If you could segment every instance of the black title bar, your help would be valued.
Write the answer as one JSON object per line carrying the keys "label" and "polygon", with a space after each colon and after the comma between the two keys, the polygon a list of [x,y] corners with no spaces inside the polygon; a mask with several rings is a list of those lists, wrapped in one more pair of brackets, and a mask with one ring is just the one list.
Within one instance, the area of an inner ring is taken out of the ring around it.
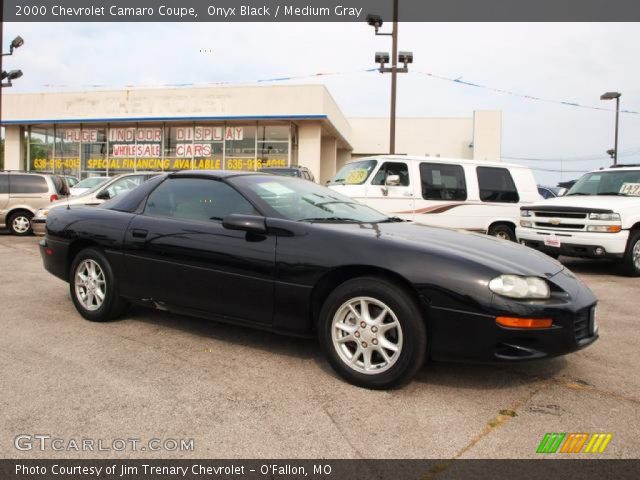
{"label": "black title bar", "polygon": [[0,477],[4,480],[93,480],[195,480],[232,479],[265,480],[270,479],[303,480],[416,480],[420,479],[451,480],[533,480],[556,479],[561,480],[573,478],[584,480],[636,480],[640,465],[640,460],[610,460],[576,459],[552,460],[543,458],[526,460],[308,460],[281,459],[249,460],[213,460],[105,459],[85,460],[59,459],[34,460],[6,459],[0,460]]}
{"label": "black title bar", "polygon": [[[379,15],[386,23],[392,19],[393,1],[388,0],[42,0],[4,0],[3,22],[285,22],[289,21],[304,22],[364,22],[369,14]],[[399,0],[399,20],[406,22],[485,21],[515,21],[519,22],[564,21],[597,22],[640,21],[640,3],[636,0]]]}

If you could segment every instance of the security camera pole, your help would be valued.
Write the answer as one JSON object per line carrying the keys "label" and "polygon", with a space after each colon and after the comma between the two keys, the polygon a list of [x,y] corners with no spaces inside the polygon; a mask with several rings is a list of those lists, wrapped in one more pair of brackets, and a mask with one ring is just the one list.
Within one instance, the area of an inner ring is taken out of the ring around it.
{"label": "security camera pole", "polygon": [[392,73],[391,92],[390,125],[390,135],[389,154],[395,154],[395,135],[396,111],[397,73],[407,73],[408,69],[407,65],[413,62],[413,56],[412,52],[400,52],[400,60],[405,66],[398,69],[398,53],[397,49],[398,33],[398,0],[393,0],[393,28],[391,33],[379,33],[379,29],[383,23],[382,18],[377,15],[367,15],[367,23],[375,28],[375,35],[392,36],[392,44],[391,67],[388,68],[384,65],[389,62],[389,54],[385,52],[377,52],[375,56],[375,61],[380,64],[379,73]]}

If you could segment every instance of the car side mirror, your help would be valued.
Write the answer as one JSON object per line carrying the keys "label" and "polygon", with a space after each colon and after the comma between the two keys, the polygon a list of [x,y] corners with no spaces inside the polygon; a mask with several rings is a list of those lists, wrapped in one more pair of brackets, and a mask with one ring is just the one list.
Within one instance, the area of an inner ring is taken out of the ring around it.
{"label": "car side mirror", "polygon": [[265,217],[252,215],[232,214],[224,218],[222,224],[225,229],[243,231],[253,233],[263,234],[267,232],[266,221]]}
{"label": "car side mirror", "polygon": [[399,186],[400,184],[400,176],[398,175],[388,175],[385,180],[385,185],[388,186]]}
{"label": "car side mirror", "polygon": [[102,200],[108,200],[111,198],[110,194],[108,190],[104,190],[102,191],[96,195],[96,198]]}

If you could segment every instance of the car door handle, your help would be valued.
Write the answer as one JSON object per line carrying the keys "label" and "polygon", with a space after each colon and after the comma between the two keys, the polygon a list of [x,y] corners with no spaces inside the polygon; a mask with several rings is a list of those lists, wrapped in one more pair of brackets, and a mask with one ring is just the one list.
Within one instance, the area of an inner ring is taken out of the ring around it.
{"label": "car door handle", "polygon": [[133,229],[132,232],[132,237],[142,239],[146,238],[148,234],[148,230],[140,229]]}

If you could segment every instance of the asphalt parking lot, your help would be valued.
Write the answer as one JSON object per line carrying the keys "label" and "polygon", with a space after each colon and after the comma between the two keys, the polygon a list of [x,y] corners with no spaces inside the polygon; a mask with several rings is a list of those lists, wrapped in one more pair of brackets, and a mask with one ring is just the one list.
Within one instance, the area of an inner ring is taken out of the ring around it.
{"label": "asphalt parking lot", "polygon": [[[128,457],[263,458],[532,458],[545,432],[606,432],[614,435],[602,458],[636,458],[640,456],[640,320],[639,312],[640,280],[616,276],[608,263],[563,259],[593,290],[600,300],[598,315],[601,337],[592,347],[566,357],[519,365],[427,364],[415,381],[401,389],[387,392],[369,391],[347,385],[332,372],[314,341],[295,339],[150,310],[134,309],[124,319],[104,324],[87,322],[77,314],[68,295],[68,286],[43,270],[35,237],[19,238],[0,233],[0,456],[15,458],[124,458]],[[134,452],[18,451],[13,440],[20,434],[46,434],[64,439],[167,438],[194,438],[193,452]]]}

